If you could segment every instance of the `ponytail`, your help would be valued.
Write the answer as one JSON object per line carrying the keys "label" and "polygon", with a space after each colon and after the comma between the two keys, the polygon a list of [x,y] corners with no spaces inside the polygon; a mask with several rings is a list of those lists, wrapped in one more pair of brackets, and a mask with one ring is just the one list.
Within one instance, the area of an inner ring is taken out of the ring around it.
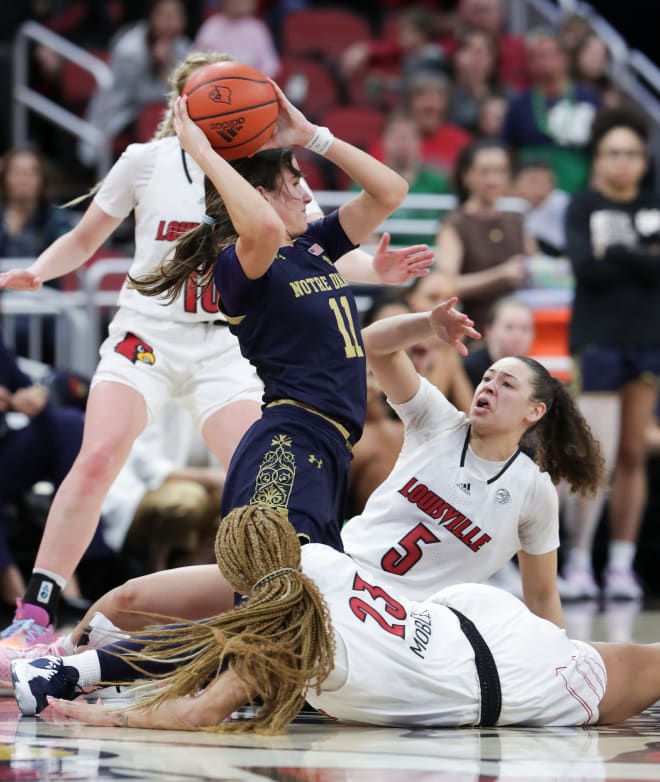
{"label": "ponytail", "polygon": [[533,372],[533,401],[543,401],[546,405],[546,414],[524,434],[523,443],[534,446],[535,460],[541,469],[547,471],[555,484],[563,479],[567,481],[572,491],[588,496],[593,496],[602,484],[604,477],[604,462],[598,443],[594,438],[590,428],[569,391],[559,379],[552,377],[540,363],[528,357],[518,356]]}

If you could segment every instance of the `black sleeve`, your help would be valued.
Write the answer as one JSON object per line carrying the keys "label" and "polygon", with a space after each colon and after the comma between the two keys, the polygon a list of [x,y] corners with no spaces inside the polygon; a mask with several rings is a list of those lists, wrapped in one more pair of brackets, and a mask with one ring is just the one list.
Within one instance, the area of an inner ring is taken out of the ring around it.
{"label": "black sleeve", "polygon": [[627,270],[643,282],[655,284],[660,278],[660,254],[656,251],[650,250],[643,246],[637,247],[630,247],[623,245],[612,245],[606,249],[604,256],[605,261],[610,260],[620,263],[624,262]]}
{"label": "black sleeve", "polygon": [[576,280],[583,284],[596,288],[608,287],[615,283],[628,278],[629,274],[622,268],[620,263],[615,263],[611,257],[596,258],[593,253],[591,239],[590,224],[590,217],[593,210],[587,193],[575,195],[571,201],[566,212],[566,253],[570,260]]}

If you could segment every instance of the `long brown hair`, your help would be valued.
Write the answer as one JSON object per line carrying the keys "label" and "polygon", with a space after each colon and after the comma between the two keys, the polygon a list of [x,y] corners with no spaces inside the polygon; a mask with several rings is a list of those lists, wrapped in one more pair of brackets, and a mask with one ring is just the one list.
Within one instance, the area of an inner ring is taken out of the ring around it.
{"label": "long brown hair", "polygon": [[334,667],[334,637],[329,613],[323,597],[312,580],[301,572],[301,547],[294,528],[278,510],[254,505],[236,508],[224,517],[219,526],[215,547],[217,562],[225,577],[238,592],[249,596],[245,603],[225,614],[198,622],[185,622],[177,628],[148,629],[133,636],[147,640],[141,652],[121,653],[139,671],[146,660],[180,661],[176,672],[163,678],[164,687],[157,695],[139,703],[141,709],[173,698],[197,692],[215,678],[225,659],[253,698],[259,698],[256,715],[252,719],[221,723],[216,730],[271,734],[282,733],[303,705],[305,690],[319,687]]}
{"label": "long brown hair", "polygon": [[[220,251],[236,242],[238,237],[223,200],[209,179],[205,176],[205,202],[206,214],[214,220],[213,225],[202,222],[195,228],[187,232],[176,241],[173,258],[165,259],[156,269],[138,278],[129,277],[130,285],[145,296],[165,296],[164,303],[169,304],[175,300],[189,280],[194,279],[199,289],[203,290],[211,284],[215,264]],[[249,157],[230,161],[234,168],[254,187],[260,186],[270,192],[275,192],[283,186],[283,172],[288,171],[298,177],[302,175],[294,163],[292,148],[277,148],[261,151]]]}
{"label": "long brown hair", "polygon": [[547,369],[537,361],[527,356],[517,356],[532,372],[532,401],[543,401],[546,406],[546,411],[542,418],[530,427],[523,437],[522,444],[531,446],[535,453],[535,460],[543,470],[547,471],[555,483],[564,478],[573,491],[586,495],[594,495],[604,480],[604,462],[598,443],[594,438],[590,428],[570,392],[560,380],[550,375]]}

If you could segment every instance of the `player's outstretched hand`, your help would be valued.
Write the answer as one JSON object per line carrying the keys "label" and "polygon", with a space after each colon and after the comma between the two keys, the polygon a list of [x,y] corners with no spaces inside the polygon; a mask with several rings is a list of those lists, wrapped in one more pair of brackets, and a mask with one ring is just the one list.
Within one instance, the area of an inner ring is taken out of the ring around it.
{"label": "player's outstretched hand", "polygon": [[292,104],[281,89],[274,81],[270,80],[278,100],[278,116],[273,134],[261,149],[265,149],[292,146],[296,145],[303,146],[311,140],[315,132],[315,126],[305,117],[303,113]]}
{"label": "player's outstretched hand", "polygon": [[475,339],[481,339],[481,334],[474,329],[474,322],[465,314],[454,308],[459,298],[453,297],[439,304],[431,311],[430,316],[431,325],[437,336],[456,348],[459,353],[464,356],[468,354],[468,349],[462,340],[465,336]]}
{"label": "player's outstretched hand", "polygon": [[112,709],[99,702],[92,704],[83,700],[69,701],[55,698],[48,696],[48,702],[54,712],[58,715],[75,719],[85,724],[102,727],[119,726],[123,724],[121,718],[122,710]]}
{"label": "player's outstretched hand", "polygon": [[426,244],[419,244],[396,250],[389,248],[390,234],[385,231],[380,239],[373,257],[373,266],[382,283],[393,284],[400,284],[412,279],[428,275],[435,258],[434,252]]}
{"label": "player's outstretched hand", "polygon": [[42,285],[41,280],[32,272],[27,269],[23,268],[21,269],[12,269],[0,274],[0,289],[5,288],[28,291],[39,289]]}

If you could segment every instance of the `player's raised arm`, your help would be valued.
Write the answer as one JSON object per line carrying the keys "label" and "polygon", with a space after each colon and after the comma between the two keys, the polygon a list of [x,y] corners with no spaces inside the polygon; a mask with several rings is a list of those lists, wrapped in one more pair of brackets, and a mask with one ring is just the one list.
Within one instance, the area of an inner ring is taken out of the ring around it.
{"label": "player's raised arm", "polygon": [[453,346],[463,355],[467,354],[467,349],[461,340],[466,336],[477,339],[481,336],[474,330],[472,322],[467,315],[454,309],[458,299],[454,297],[436,306],[431,312],[419,313],[409,313],[379,320],[364,329],[362,333],[369,365],[373,371],[379,384],[390,400],[395,404],[407,401],[415,394],[419,386],[419,376],[405,350],[415,344],[432,336],[436,336]]}

